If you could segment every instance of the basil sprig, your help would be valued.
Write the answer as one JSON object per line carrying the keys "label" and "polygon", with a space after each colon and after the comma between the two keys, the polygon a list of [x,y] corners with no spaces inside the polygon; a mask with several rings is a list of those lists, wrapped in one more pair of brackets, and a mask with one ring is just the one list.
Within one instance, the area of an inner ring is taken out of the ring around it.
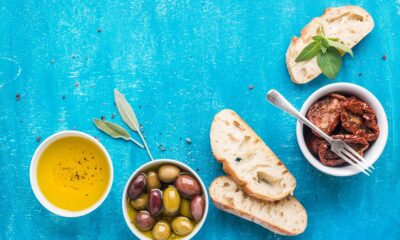
{"label": "basil sprig", "polygon": [[320,34],[312,37],[313,41],[309,44],[303,49],[295,60],[297,62],[306,61],[310,60],[315,57],[317,57],[317,63],[323,74],[327,77],[331,79],[335,79],[341,67],[342,63],[342,57],[345,53],[349,53],[353,58],[353,54],[352,49],[340,42],[338,38],[329,38],[325,36],[322,26],[320,26],[319,30]]}

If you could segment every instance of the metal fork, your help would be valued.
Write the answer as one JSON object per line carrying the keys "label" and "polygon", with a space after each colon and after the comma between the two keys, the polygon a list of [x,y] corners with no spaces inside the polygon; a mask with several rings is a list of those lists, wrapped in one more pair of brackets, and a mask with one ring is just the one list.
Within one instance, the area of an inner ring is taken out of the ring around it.
{"label": "metal fork", "polygon": [[296,118],[301,122],[309,127],[316,132],[322,137],[330,144],[332,152],[336,154],[341,158],[364,173],[369,176],[373,169],[376,169],[372,165],[368,165],[365,163],[365,159],[352,148],[342,140],[338,139],[334,139],[328,135],[316,126],[298,111],[276,90],[272,89],[267,94],[267,100],[274,105],[284,111]]}

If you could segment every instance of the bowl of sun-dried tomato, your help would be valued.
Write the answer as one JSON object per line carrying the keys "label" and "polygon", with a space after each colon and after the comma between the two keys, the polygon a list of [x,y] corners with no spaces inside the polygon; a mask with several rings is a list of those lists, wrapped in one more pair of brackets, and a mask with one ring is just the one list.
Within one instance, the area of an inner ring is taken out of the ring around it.
{"label": "bowl of sun-dried tomato", "polygon": [[[379,100],[370,92],[366,89],[358,85],[349,83],[334,83],[321,88],[308,97],[303,105],[300,112],[327,134],[333,137],[344,141],[364,157],[367,164],[371,164],[375,163],[382,153],[386,144],[388,133],[388,126],[386,114]],[[324,173],[336,176],[350,176],[360,173],[360,170],[350,165],[343,160],[330,150],[329,142],[327,142],[309,128],[298,122],[296,131],[298,143],[303,154],[310,164]]]}

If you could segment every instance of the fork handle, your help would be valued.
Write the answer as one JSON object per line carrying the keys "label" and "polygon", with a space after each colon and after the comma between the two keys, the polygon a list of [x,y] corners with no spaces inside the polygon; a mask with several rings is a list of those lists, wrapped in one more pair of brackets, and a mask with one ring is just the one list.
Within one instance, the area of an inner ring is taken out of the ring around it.
{"label": "fork handle", "polygon": [[301,122],[309,127],[330,143],[331,143],[332,139],[332,138],[325,133],[311,122],[296,109],[295,109],[293,105],[276,90],[272,89],[267,94],[267,100],[275,106],[288,113],[299,120]]}

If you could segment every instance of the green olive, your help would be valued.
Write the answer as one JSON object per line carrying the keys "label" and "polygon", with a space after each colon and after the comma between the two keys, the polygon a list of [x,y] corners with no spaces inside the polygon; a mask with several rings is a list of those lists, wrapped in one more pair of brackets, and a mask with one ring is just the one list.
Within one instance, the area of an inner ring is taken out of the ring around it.
{"label": "green olive", "polygon": [[181,201],[180,207],[179,211],[181,215],[186,217],[190,218],[192,217],[190,207],[190,201],[188,199],[182,198]]}
{"label": "green olive", "polygon": [[171,165],[164,165],[159,168],[158,173],[159,178],[162,182],[169,183],[173,182],[178,176],[180,172],[180,170],[177,166]]}
{"label": "green olive", "polygon": [[173,231],[178,235],[184,236],[190,234],[193,230],[193,225],[191,221],[186,217],[179,216],[174,219],[171,224]]}
{"label": "green olive", "polygon": [[148,200],[148,194],[143,194],[139,196],[140,197],[134,200],[130,200],[130,203],[133,208],[137,210],[142,210],[146,208]]}
{"label": "green olive", "polygon": [[163,205],[164,213],[168,215],[173,215],[178,212],[178,211],[180,207],[180,196],[177,190],[174,186],[170,185],[164,190],[163,195]]}
{"label": "green olive", "polygon": [[159,178],[158,179],[158,175],[155,171],[151,171],[147,173],[147,186],[149,190],[157,188],[160,188],[161,184]]}
{"label": "green olive", "polygon": [[155,240],[164,240],[168,239],[171,233],[171,229],[169,225],[166,221],[163,220],[159,220],[154,226],[152,230],[152,235]]}

